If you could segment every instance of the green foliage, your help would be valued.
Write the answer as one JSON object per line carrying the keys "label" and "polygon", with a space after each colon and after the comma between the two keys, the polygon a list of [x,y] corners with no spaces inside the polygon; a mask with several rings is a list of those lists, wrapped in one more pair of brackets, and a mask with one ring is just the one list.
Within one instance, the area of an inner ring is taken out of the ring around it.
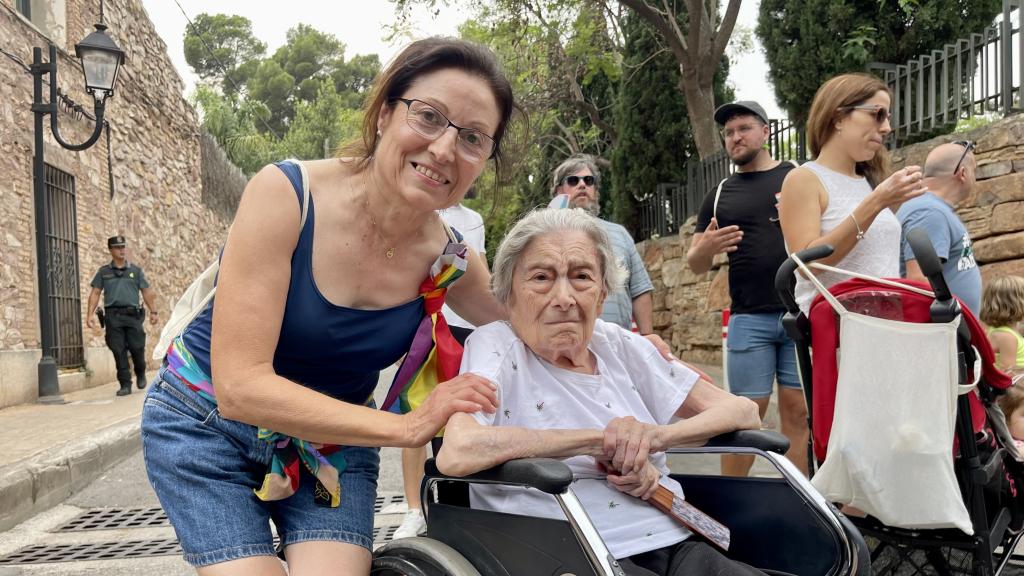
{"label": "green foliage", "polygon": [[380,71],[378,55],[357,55],[345,61],[345,46],[335,37],[303,24],[288,31],[286,42],[269,57],[264,57],[266,46],[253,37],[249,20],[238,16],[200,14],[185,36],[186,59],[203,81],[192,98],[201,114],[203,125],[224,149],[233,162],[250,176],[268,162],[284,157],[321,158],[358,133],[359,109],[373,79]]}
{"label": "green foliage", "polygon": [[992,22],[1001,7],[1001,0],[762,0],[756,32],[765,50],[770,69],[769,76],[774,85],[777,99],[793,120],[804,121],[817,88],[827,79],[839,73],[865,70],[870,62],[902,63],[910,59],[981,30]]}
{"label": "green foliage", "polygon": [[234,87],[243,85],[254,70],[254,63],[264,56],[266,45],[253,36],[250,21],[243,16],[204,13],[198,15],[193,22],[194,26],[187,29],[184,39],[184,51],[186,60],[200,78],[220,85],[226,94],[235,93]]}
{"label": "green foliage", "polygon": [[[671,53],[664,51],[656,33],[638,17],[628,14],[623,20],[622,28],[625,39],[623,73],[614,119],[620,135],[611,157],[610,183],[605,185],[611,192],[611,219],[635,230],[636,206],[639,199],[655,191],[659,183],[682,183],[686,181],[687,164],[690,159],[698,159],[685,99],[675,86],[679,81],[678,64]],[[728,102],[735,98],[725,82],[728,71],[728,60],[724,58],[715,78],[715,102]],[[681,26],[685,26],[685,13],[679,17]]]}

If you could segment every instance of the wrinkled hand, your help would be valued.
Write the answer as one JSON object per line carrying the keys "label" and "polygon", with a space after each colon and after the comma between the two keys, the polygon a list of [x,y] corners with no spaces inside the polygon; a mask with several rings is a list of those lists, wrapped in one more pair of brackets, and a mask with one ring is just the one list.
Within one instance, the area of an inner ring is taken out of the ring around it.
{"label": "wrinkled hand", "polygon": [[411,441],[410,447],[422,446],[431,440],[455,412],[473,413],[483,411],[490,414],[496,411],[498,404],[496,386],[488,380],[475,374],[462,374],[438,385],[427,397],[420,406],[407,414],[410,430],[406,437]]}
{"label": "wrinkled hand", "polygon": [[743,237],[743,232],[738,226],[734,225],[728,226],[724,228],[718,228],[717,218],[712,218],[708,226],[704,232],[700,240],[700,248],[705,254],[714,255],[722,253],[727,253],[736,251]]}
{"label": "wrinkled hand", "polygon": [[923,194],[927,189],[923,182],[923,173],[920,166],[912,165],[897,171],[879,185],[876,189],[884,204],[894,210],[901,204],[906,201]]}
{"label": "wrinkled hand", "polygon": [[627,474],[641,470],[647,462],[649,454],[653,452],[660,452],[664,450],[658,435],[659,426],[638,421],[632,416],[611,419],[604,431],[603,450],[605,458],[609,463],[611,468]]}
{"label": "wrinkled hand", "polygon": [[675,356],[673,355],[670,346],[657,334],[651,333],[643,336],[653,344],[662,356],[664,358],[670,361],[675,360]]}
{"label": "wrinkled hand", "polygon": [[608,474],[606,478],[608,483],[621,492],[646,500],[653,496],[659,485],[661,473],[650,461],[645,461],[639,470],[624,474],[610,467],[605,463],[599,460],[598,465],[604,467]]}

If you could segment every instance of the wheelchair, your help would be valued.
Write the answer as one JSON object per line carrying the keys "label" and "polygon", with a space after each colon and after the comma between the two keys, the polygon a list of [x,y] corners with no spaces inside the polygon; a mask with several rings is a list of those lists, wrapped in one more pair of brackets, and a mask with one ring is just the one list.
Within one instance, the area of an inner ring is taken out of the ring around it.
{"label": "wheelchair", "polygon": [[[390,541],[375,552],[370,573],[377,576],[626,576],[624,571],[612,557],[572,490],[573,475],[567,465],[555,459],[519,459],[466,477],[450,477],[439,472],[433,459],[427,461],[421,496],[428,529],[424,536]],[[672,477],[681,483],[687,500],[731,529],[731,544],[727,556],[775,576],[870,575],[870,561],[864,540],[846,517],[821,497],[784,455],[790,444],[784,436],[771,431],[738,431],[712,438],[704,447],[671,449],[669,463],[697,454],[739,454],[760,456],[777,473],[775,477],[727,477],[673,472]],[[552,495],[565,513],[565,520],[530,517],[528,509],[516,514],[470,509],[467,486],[474,483],[528,487]]]}

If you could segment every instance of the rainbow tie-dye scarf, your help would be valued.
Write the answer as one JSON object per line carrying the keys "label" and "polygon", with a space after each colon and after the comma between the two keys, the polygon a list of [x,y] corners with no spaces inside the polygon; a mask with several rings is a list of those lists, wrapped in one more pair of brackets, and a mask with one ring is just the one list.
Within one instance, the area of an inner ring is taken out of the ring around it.
{"label": "rainbow tie-dye scarf", "polygon": [[406,413],[418,407],[437,385],[456,376],[460,367],[463,348],[454,338],[441,311],[448,286],[464,274],[467,267],[467,249],[462,243],[449,242],[443,254],[432,265],[430,275],[420,286],[420,293],[424,301],[425,314],[415,334],[413,342],[394,379],[381,409],[397,413]]}

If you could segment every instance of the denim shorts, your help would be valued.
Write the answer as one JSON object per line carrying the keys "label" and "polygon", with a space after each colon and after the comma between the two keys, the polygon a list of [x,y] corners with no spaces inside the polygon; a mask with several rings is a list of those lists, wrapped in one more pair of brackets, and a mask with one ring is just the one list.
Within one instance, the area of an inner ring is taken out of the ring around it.
{"label": "denim shorts", "polygon": [[729,320],[727,340],[727,356],[728,386],[731,393],[750,398],[767,398],[771,396],[774,380],[778,380],[780,386],[799,389],[801,385],[797,371],[795,344],[782,327],[781,320],[785,312],[771,312],[769,313],[741,314],[732,315]]}
{"label": "denim shorts", "polygon": [[314,503],[315,478],[303,467],[299,489],[290,498],[264,503],[253,492],[261,486],[271,458],[271,444],[257,438],[257,429],[253,426],[221,417],[216,406],[196,394],[164,366],[150,388],[143,408],[141,433],[145,463],[149,479],[177,535],[187,562],[198,567],[247,557],[276,554],[270,521],[276,526],[282,546],[307,541],[333,541],[354,544],[372,550],[372,537],[379,458],[379,448],[347,447],[342,450],[348,465],[340,477],[341,502],[338,508],[321,507]]}

